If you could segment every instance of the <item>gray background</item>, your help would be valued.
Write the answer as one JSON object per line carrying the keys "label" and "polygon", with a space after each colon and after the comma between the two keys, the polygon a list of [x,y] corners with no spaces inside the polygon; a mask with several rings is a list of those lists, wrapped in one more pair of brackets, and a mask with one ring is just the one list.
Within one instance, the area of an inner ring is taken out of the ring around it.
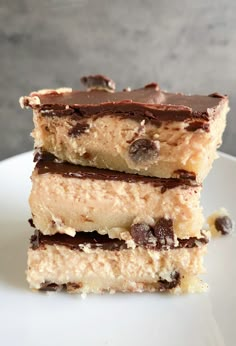
{"label": "gray background", "polygon": [[32,149],[33,143],[29,136],[32,127],[31,112],[20,110],[17,98],[39,88],[54,88],[64,86],[80,88],[80,76],[88,74],[103,73],[115,80],[119,89],[130,85],[132,88],[141,86],[155,80],[165,89],[190,93],[209,93],[215,91],[229,94],[231,99],[231,110],[221,150],[236,155],[236,120],[234,114],[236,110],[236,90],[235,86],[236,64],[236,1],[202,0],[195,1],[139,0],[114,1],[98,0],[90,1],[76,0],[12,0],[0,0],[0,78],[1,82],[0,101],[0,159]]}

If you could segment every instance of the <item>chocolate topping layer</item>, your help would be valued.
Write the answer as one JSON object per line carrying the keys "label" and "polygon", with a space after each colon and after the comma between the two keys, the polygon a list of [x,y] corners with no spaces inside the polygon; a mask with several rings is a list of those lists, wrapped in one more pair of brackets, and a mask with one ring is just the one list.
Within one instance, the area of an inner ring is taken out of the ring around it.
{"label": "chocolate topping layer", "polygon": [[[205,123],[209,121],[227,100],[227,96],[214,93],[208,96],[175,94],[162,91],[156,83],[152,83],[140,89],[129,91],[123,91],[111,93],[102,90],[80,91],[69,91],[53,90],[31,93],[29,97],[23,97],[20,102],[22,106],[35,108],[41,111],[43,116],[60,116],[77,115],[81,117],[92,116],[103,116],[107,114],[114,116],[118,116],[135,118],[140,117],[159,122],[164,120],[167,121],[181,121],[188,120],[189,125],[186,129],[190,131],[201,129],[208,132],[208,128]],[[194,121],[194,125],[190,124]]]}
{"label": "chocolate topping layer", "polygon": [[161,91],[153,82],[149,87],[133,90],[128,92],[126,91],[121,91],[113,93],[108,93],[104,91],[76,91],[61,93],[37,94],[37,92],[33,93],[33,96],[38,96],[40,100],[40,105],[81,105],[94,106],[103,105],[107,103],[111,105],[115,103],[121,104],[126,103],[133,103],[135,104],[140,103],[144,105],[153,105],[155,110],[155,105],[172,106],[178,106],[177,110],[185,110],[189,113],[196,112],[195,116],[201,116],[197,113],[207,113],[208,108],[213,108],[219,105],[220,99],[226,99],[226,96],[216,97],[216,93],[207,96],[193,95],[190,96],[179,93],[169,93]]}
{"label": "chocolate topping layer", "polygon": [[196,187],[201,185],[194,181],[182,179],[174,178],[163,178],[143,176],[135,174],[127,173],[104,169],[98,169],[93,167],[89,167],[74,165],[70,163],[64,162],[59,163],[55,161],[55,157],[53,155],[46,153],[36,153],[35,160],[39,159],[36,165],[37,173],[40,174],[59,174],[66,178],[91,179],[95,180],[124,181],[130,183],[136,183],[138,182],[151,184],[156,187],[162,187],[161,192],[164,193],[167,189],[171,189],[180,186],[185,189],[189,186]]}
{"label": "chocolate topping layer", "polygon": [[76,249],[82,251],[84,246],[90,246],[91,249],[101,248],[104,250],[110,250],[110,251],[126,249],[127,247],[125,241],[117,239],[111,239],[106,235],[101,235],[96,232],[77,232],[74,238],[65,234],[57,234],[50,236],[43,235],[41,232],[36,230],[34,235],[31,238],[31,245],[32,249],[36,249],[42,246],[47,245],[63,245],[68,247],[74,250]]}
{"label": "chocolate topping layer", "polygon": [[[95,231],[93,232],[77,232],[74,237],[64,234],[56,234],[51,236],[47,235],[43,235],[40,231],[36,230],[34,235],[32,235],[31,240],[31,248],[34,250],[40,248],[42,248],[46,245],[59,245],[68,247],[73,250],[83,251],[84,246],[88,246],[92,249],[96,249],[99,248],[103,250],[107,250],[111,251],[127,249],[127,243],[123,240],[115,239],[111,239],[106,235],[101,235]],[[197,246],[197,243],[205,244],[209,241],[205,237],[199,238],[193,237],[188,239],[178,239],[179,243],[180,244],[176,247],[172,244],[167,249],[181,248],[191,248]],[[167,248],[166,246],[161,247],[157,244],[142,243],[138,245],[148,249],[157,250],[166,250]]]}

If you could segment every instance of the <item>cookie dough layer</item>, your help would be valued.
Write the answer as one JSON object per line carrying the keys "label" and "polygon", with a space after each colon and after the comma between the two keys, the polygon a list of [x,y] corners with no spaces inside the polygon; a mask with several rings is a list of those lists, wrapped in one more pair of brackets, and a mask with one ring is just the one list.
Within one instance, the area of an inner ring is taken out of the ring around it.
{"label": "cookie dough layer", "polygon": [[121,92],[111,93],[103,91],[78,92],[50,91],[38,91],[22,99],[22,106],[31,106],[34,111],[34,120],[35,128],[33,132],[36,147],[52,153],[60,159],[76,164],[136,173],[143,175],[163,177],[169,178],[189,174],[201,182],[207,175],[216,156],[216,149],[220,146],[228,112],[228,98],[215,93],[209,96],[190,96],[162,92],[153,84],[154,86],[128,92]]}
{"label": "cookie dough layer", "polygon": [[204,272],[203,263],[203,256],[206,250],[206,246],[160,251],[150,250],[140,247],[133,249],[107,250],[100,248],[92,249],[89,245],[85,245],[82,250],[72,249],[66,246],[55,244],[42,244],[37,247],[28,249],[28,260],[27,279],[31,289],[44,289],[53,290],[57,288],[65,288],[71,292],[88,293],[117,292],[169,291],[174,294],[179,293],[201,292],[206,290],[206,285],[201,282],[198,275]]}
{"label": "cookie dough layer", "polygon": [[174,235],[179,238],[200,237],[203,223],[202,209],[199,204],[201,186],[188,180],[174,179],[164,179],[140,176],[135,174],[130,174],[73,165],[68,163],[60,163],[42,159],[37,163],[32,176],[32,189],[30,197],[30,206],[35,227],[47,235],[58,233],[64,233],[74,236],[77,231],[92,231],[96,230],[101,234],[107,234],[112,238],[128,239],[130,235],[130,229],[132,225],[142,223],[154,226],[158,220],[163,218],[172,222]]}

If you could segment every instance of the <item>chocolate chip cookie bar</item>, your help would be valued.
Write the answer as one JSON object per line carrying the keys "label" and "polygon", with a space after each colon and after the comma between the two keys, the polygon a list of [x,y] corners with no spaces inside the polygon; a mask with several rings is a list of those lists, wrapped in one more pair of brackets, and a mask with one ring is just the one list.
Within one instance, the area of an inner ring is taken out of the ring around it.
{"label": "chocolate chip cookie bar", "polygon": [[[96,75],[81,78],[87,91],[73,91],[67,88],[53,90],[45,89],[20,98],[22,108],[32,107],[35,127],[32,133],[35,141],[35,166],[32,176],[32,188],[29,201],[32,215],[30,223],[34,230],[28,255],[27,279],[31,288],[38,290],[65,290],[79,293],[166,291],[176,293],[204,292],[207,286],[201,282],[199,275],[204,272],[203,263],[209,236],[203,228],[203,217],[200,202],[201,183],[208,173],[216,156],[216,150],[221,143],[228,110],[228,97],[215,93],[206,96],[177,94],[165,92],[154,82],[140,89],[115,92],[115,83],[107,77]],[[226,216],[214,220],[214,225],[225,232],[232,226]]]}
{"label": "chocolate chip cookie bar", "polygon": [[[46,235],[50,235],[58,233],[64,233],[73,237],[78,232],[87,232],[95,230],[102,235],[107,234],[111,238],[117,238],[129,241],[137,237],[136,233],[142,233],[144,238],[155,233],[154,241],[165,230],[170,242],[178,242],[178,238],[201,237],[202,233],[203,220],[202,209],[199,202],[201,185],[194,181],[174,178],[169,179],[143,176],[115,171],[81,166],[63,162],[59,162],[51,155],[42,153],[35,157],[38,161],[32,176],[32,189],[30,197],[30,205],[32,213],[33,222],[36,228]],[[138,228],[140,224],[142,229]]]}
{"label": "chocolate chip cookie bar", "polygon": [[180,243],[178,247],[172,250],[162,250],[155,248],[150,249],[144,246],[140,246],[134,249],[128,248],[124,240],[112,239],[105,235],[101,236],[97,232],[87,233],[77,233],[75,237],[59,234],[52,236],[46,236],[36,230],[31,239],[31,247],[28,252],[28,264],[27,279],[31,288],[38,290],[56,290],[65,289],[71,292],[89,293],[114,292],[119,291],[123,292],[166,291],[173,293],[188,293],[205,291],[207,287],[201,281],[198,276],[204,271],[202,259],[206,249],[206,245],[185,242]]}
{"label": "chocolate chip cookie bar", "polygon": [[33,108],[35,129],[33,131],[33,136],[35,140],[35,147],[53,154],[61,160],[81,165],[120,171],[148,176],[152,176],[168,178],[191,178],[201,183],[206,176],[216,156],[216,149],[220,146],[228,109],[228,97],[217,93],[206,96],[176,94],[163,91],[154,82],[140,89],[115,92],[115,83],[103,76],[90,76],[81,78],[88,91],[74,91],[70,89],[42,90],[21,98],[21,106]]}

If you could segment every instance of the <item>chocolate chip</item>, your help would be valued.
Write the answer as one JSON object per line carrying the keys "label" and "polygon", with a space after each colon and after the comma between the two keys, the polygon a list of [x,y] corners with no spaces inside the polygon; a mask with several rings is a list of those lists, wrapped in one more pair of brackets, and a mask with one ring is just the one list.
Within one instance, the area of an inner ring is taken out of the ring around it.
{"label": "chocolate chip", "polygon": [[137,163],[142,162],[153,160],[157,158],[159,154],[159,142],[155,141],[155,142],[149,139],[143,138],[135,140],[130,146],[129,149],[129,155],[132,160]]}
{"label": "chocolate chip", "polygon": [[46,282],[41,284],[40,291],[56,291],[56,292],[60,291],[64,289],[66,289],[66,284],[59,285],[54,283],[53,283]]}
{"label": "chocolate chip", "polygon": [[200,121],[194,121],[190,122],[188,126],[185,129],[190,132],[194,132],[200,129],[206,132],[209,132],[209,123],[207,123]]}
{"label": "chocolate chip", "polygon": [[171,219],[161,218],[156,222],[156,223],[153,230],[154,234],[157,239],[157,245],[159,245],[159,247],[172,246],[173,246],[174,242],[173,222],[172,221]]}
{"label": "chocolate chip", "polygon": [[31,218],[27,220],[29,221],[28,222],[32,228],[37,228],[35,226],[32,218]]}
{"label": "chocolate chip", "polygon": [[176,170],[173,172],[176,177],[182,179],[196,180],[196,174],[193,172],[187,171],[183,169],[178,169],[180,170]]}
{"label": "chocolate chip", "polygon": [[228,96],[218,93],[219,92],[214,92],[214,93],[207,95],[210,97],[221,98],[225,98]]}
{"label": "chocolate chip", "polygon": [[71,128],[68,132],[68,135],[72,137],[76,137],[82,134],[83,133],[84,133],[89,129],[89,125],[85,123],[77,123],[76,125]]}
{"label": "chocolate chip", "polygon": [[78,283],[73,283],[69,282],[68,284],[67,282],[67,290],[72,291],[80,289],[82,286],[82,284]]}
{"label": "chocolate chip", "polygon": [[91,160],[92,158],[92,154],[87,152],[86,152],[81,156],[86,160]]}
{"label": "chocolate chip", "polygon": [[159,290],[163,292],[164,291],[172,289],[176,287],[178,286],[176,285],[180,285],[181,280],[179,272],[175,271],[173,272],[172,272],[170,276],[171,280],[172,281],[168,281],[163,279],[159,279]]}
{"label": "chocolate chip", "polygon": [[35,230],[35,233],[31,236],[30,240],[31,248],[34,250],[38,249],[40,245],[39,235],[39,231],[37,230]]}
{"label": "chocolate chip", "polygon": [[159,85],[157,83],[153,82],[151,83],[150,83],[144,86],[146,87],[143,88],[155,88],[153,89],[157,90],[159,89]]}
{"label": "chocolate chip", "polygon": [[39,148],[39,149],[36,150],[34,154],[34,158],[33,161],[36,162],[41,161],[39,160],[48,161],[53,161],[55,160],[55,156],[54,155]]}
{"label": "chocolate chip", "polygon": [[99,90],[114,91],[116,87],[115,84],[115,82],[107,77],[102,75],[93,75],[88,76],[85,76],[81,78],[81,83],[89,90],[94,90],[98,89]]}
{"label": "chocolate chip", "polygon": [[131,236],[132,236],[136,244],[140,245],[144,245],[148,244],[149,241],[152,236],[152,233],[151,228],[148,224],[142,223],[138,223],[131,226],[131,228],[130,233],[131,231]]}
{"label": "chocolate chip", "polygon": [[220,232],[224,235],[231,233],[233,228],[232,222],[229,216],[225,215],[226,216],[219,217],[215,219],[215,226],[216,230]]}

